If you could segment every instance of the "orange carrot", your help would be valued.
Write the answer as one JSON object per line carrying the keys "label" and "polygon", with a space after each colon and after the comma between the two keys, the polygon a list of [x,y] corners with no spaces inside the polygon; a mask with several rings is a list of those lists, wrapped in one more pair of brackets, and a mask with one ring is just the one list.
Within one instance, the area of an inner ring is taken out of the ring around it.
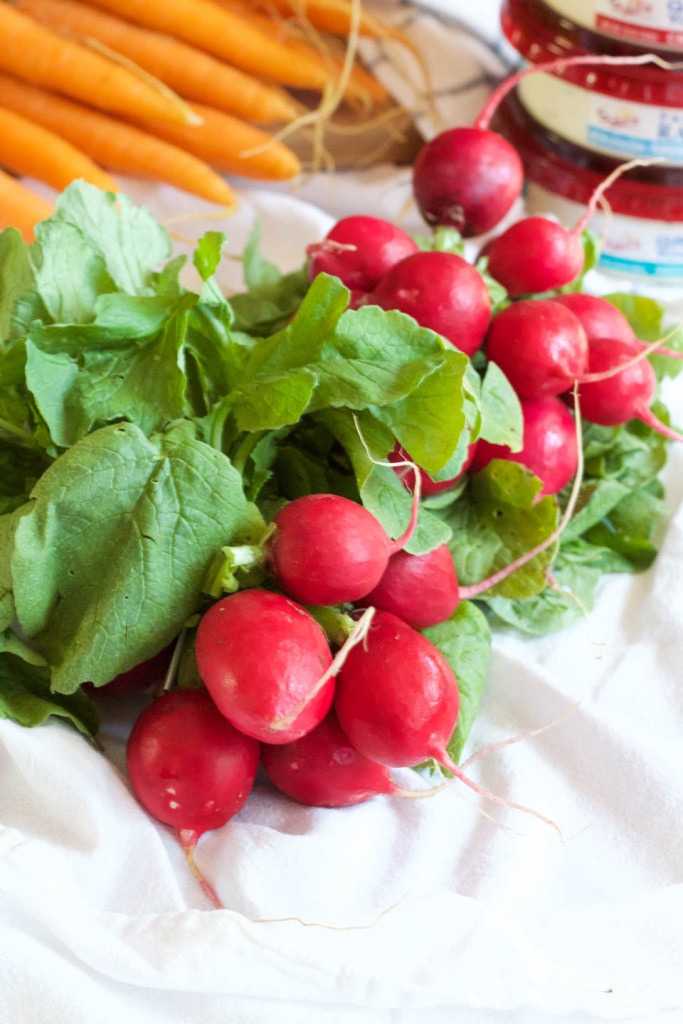
{"label": "orange carrot", "polygon": [[5,2],[0,2],[0,69],[31,82],[84,101],[94,106],[123,115],[155,117],[185,122],[193,118],[185,103],[161,84],[157,87],[118,64],[50,30]]}
{"label": "orange carrot", "polygon": [[[196,154],[208,163],[224,172],[256,180],[288,180],[297,176],[301,170],[299,159],[289,148],[254,126],[236,119],[218,110],[196,103],[192,107],[203,119],[200,125],[180,125],[157,121],[145,123],[145,128],[154,134]],[[250,155],[252,149],[260,150]]]}
{"label": "orange carrot", "polygon": [[75,179],[81,178],[106,191],[120,191],[115,182],[80,150],[59,135],[8,109],[0,108],[0,163],[13,172],[30,176],[49,185],[58,190],[62,190]]}
{"label": "orange carrot", "polygon": [[266,84],[207,54],[172,37],[137,26],[77,0],[14,0],[14,6],[52,28],[65,29],[80,36],[92,38],[121,54],[186,98],[210,104],[243,119],[264,123],[294,120],[298,113],[297,106],[283,90]]}
{"label": "orange carrot", "polygon": [[223,179],[193,155],[137,128],[16,79],[0,74],[0,95],[5,106],[57,134],[111,170],[146,177],[165,182],[206,199],[233,208],[236,204],[234,193]]}
{"label": "orange carrot", "polygon": [[34,237],[34,228],[36,223],[49,217],[53,211],[53,206],[24,187],[12,177],[0,170],[0,229],[11,227],[17,228],[27,242],[32,242]]}
{"label": "orange carrot", "polygon": [[[223,7],[246,18],[260,31],[289,48],[297,54],[306,55],[311,61],[317,61],[322,70],[332,71],[335,78],[340,76],[344,60],[343,52],[339,52],[339,40],[331,40],[334,44],[333,50],[321,40],[324,49],[317,49],[302,38],[301,33],[292,22],[283,20],[277,21],[265,14],[255,10],[242,0],[214,0]],[[355,63],[352,68],[349,80],[345,88],[345,96],[352,101],[382,103],[388,99],[387,90],[372,76]]]}
{"label": "orange carrot", "polygon": [[90,0],[97,6],[156,30],[167,32],[235,65],[248,73],[294,87],[322,90],[333,81],[334,76],[322,69],[319,62],[309,59],[302,52],[293,59],[291,49],[270,38],[251,24],[249,20],[219,6],[211,0]]}
{"label": "orange carrot", "polygon": [[[349,35],[353,22],[352,4],[347,0],[239,0],[247,6],[267,11],[274,9],[284,16],[297,16],[305,19],[318,30],[340,35]],[[386,24],[379,18],[361,9],[359,20],[359,34],[379,38],[385,38],[397,34],[397,30],[392,26]]]}

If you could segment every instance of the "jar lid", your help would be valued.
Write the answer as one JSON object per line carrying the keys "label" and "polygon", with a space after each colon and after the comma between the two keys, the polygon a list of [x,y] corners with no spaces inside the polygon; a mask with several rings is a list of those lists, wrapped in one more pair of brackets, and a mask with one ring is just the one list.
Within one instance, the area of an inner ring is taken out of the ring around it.
{"label": "jar lid", "polygon": [[[527,61],[534,64],[593,53],[600,55],[638,57],[652,52],[663,60],[674,62],[678,52],[667,50],[654,50],[599,34],[574,23],[553,11],[539,0],[504,0],[501,12],[501,23],[507,39]],[[663,106],[683,107],[683,70],[668,70],[653,63],[634,66],[579,65],[554,72],[557,77],[592,91],[626,100]]]}
{"label": "jar lid", "polygon": [[[621,161],[577,145],[548,130],[528,113],[516,95],[510,94],[502,103],[491,126],[506,137],[517,150],[524,165],[526,175],[530,180],[567,199],[585,205],[599,184],[620,165]],[[631,169],[611,185],[605,198],[615,213],[652,220],[683,222],[683,168],[653,165]]]}

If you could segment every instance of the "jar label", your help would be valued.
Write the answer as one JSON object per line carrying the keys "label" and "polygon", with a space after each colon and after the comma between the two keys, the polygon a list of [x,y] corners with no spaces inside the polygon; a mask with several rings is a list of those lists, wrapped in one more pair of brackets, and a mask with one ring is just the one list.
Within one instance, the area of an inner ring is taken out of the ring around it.
{"label": "jar label", "polygon": [[585,130],[585,139],[588,144],[611,152],[636,157],[659,157],[671,162],[683,162],[683,109],[657,106],[625,101],[592,92],[590,96],[589,112]]}
{"label": "jar label", "polygon": [[595,28],[605,33],[647,44],[683,47],[683,0],[595,0]]}

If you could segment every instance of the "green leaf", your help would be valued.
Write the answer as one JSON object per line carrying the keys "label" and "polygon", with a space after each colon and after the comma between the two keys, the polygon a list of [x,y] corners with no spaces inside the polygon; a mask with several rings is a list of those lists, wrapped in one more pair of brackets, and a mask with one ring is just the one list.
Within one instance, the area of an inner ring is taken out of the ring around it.
{"label": "green leaf", "polygon": [[95,746],[99,746],[94,738],[99,726],[99,713],[94,703],[79,690],[68,696],[52,693],[50,689],[50,672],[46,667],[30,663],[13,652],[11,641],[0,636],[0,718],[9,719],[25,727],[34,727],[42,724],[52,716],[65,720],[89,739]]}
{"label": "green leaf", "polygon": [[203,282],[207,282],[214,274],[220,262],[222,252],[222,248],[226,240],[225,233],[214,231],[208,231],[199,240],[193,256],[193,262]]}
{"label": "green leaf", "polygon": [[[664,306],[652,298],[631,293],[613,293],[604,297],[618,308],[629,322],[637,338],[645,342],[651,342],[661,339],[671,331],[663,326],[665,311]],[[683,367],[681,360],[653,353],[649,358],[659,378],[665,376],[676,377]],[[679,329],[663,343],[669,348],[683,353],[683,332]]]}
{"label": "green leaf", "polygon": [[[116,285],[109,273],[104,255],[99,251],[95,250],[75,225],[54,219],[39,223],[36,227],[36,239],[31,250],[32,261],[36,282],[36,289],[52,321],[61,324],[88,324],[94,317],[97,300],[104,293],[116,291]],[[68,252],[68,259],[63,258]]]}
{"label": "green leaf", "polygon": [[489,362],[482,382],[479,400],[482,420],[480,436],[493,444],[508,446],[513,453],[521,451],[523,444],[523,423],[521,405],[506,376],[495,363]]}
{"label": "green leaf", "polygon": [[0,234],[0,341],[13,337],[13,325],[15,310],[20,299],[34,288],[34,277],[29,256],[29,248],[16,228],[9,228]]}
{"label": "green leaf", "polygon": [[[503,569],[547,539],[553,532],[557,523],[557,504],[551,495],[537,500],[542,483],[527,470],[517,463],[494,459],[485,469],[471,477],[466,491],[449,511],[446,520],[452,531],[452,538],[449,544],[461,585],[477,584]],[[487,597],[497,595],[518,599],[530,596],[541,591],[545,585],[545,569],[552,561],[556,547],[555,543],[485,593]]]}
{"label": "green leaf", "polygon": [[491,646],[491,634],[485,615],[471,602],[464,601],[460,603],[452,617],[444,623],[423,630],[423,635],[438,648],[455,674],[460,694],[460,709],[456,728],[447,747],[448,752],[454,761],[458,762],[476,716],[486,678]]}
{"label": "green leaf", "polygon": [[119,423],[91,433],[53,463],[34,488],[31,507],[16,526],[11,564],[17,615],[26,636],[36,639],[53,667],[53,686],[58,692],[71,693],[86,679],[99,686],[144,660],[169,643],[187,619],[201,604],[201,585],[215,551],[230,542],[246,509],[240,478],[225,456],[197,440],[184,428],[147,439],[136,426]]}
{"label": "green leaf", "polygon": [[487,598],[485,604],[501,621],[531,635],[546,635],[569,627],[586,616],[593,608],[595,587],[602,573],[599,567],[570,561],[563,553],[553,571],[554,586],[547,586],[538,594],[522,600],[509,600],[502,597]]}
{"label": "green leaf", "polygon": [[[107,193],[82,181],[72,183],[58,198],[55,212],[48,223],[61,223],[74,226],[82,238],[103,261],[108,274],[116,288],[132,295],[154,294],[158,278],[155,270],[171,255],[171,243],[167,232],[144,207],[135,206],[124,193]],[[66,262],[62,251],[65,278],[75,270],[70,264],[71,256]],[[57,254],[52,261],[56,266]],[[103,291],[116,290],[104,287]],[[36,232],[40,237],[40,226]]]}
{"label": "green leaf", "polygon": [[185,378],[178,364],[178,354],[184,339],[187,322],[187,310],[170,316],[163,330],[155,340],[121,349],[84,351],[78,360],[66,354],[45,352],[35,344],[31,334],[27,342],[26,381],[47,424],[55,444],[61,447],[69,447],[89,432],[96,424],[126,417],[145,433],[152,433],[182,415],[184,407]]}

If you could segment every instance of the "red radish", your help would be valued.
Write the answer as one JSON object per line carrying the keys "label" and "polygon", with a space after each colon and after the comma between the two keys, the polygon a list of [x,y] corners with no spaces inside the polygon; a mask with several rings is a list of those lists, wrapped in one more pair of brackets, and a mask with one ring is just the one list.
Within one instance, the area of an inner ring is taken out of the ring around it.
{"label": "red radish", "polygon": [[509,306],[497,314],[492,321],[486,340],[486,351],[488,358],[500,367],[519,396],[534,398],[560,394],[571,387],[575,379],[582,377],[588,366],[588,343],[579,319],[566,307],[550,299],[521,300]]}
{"label": "red radish", "polygon": [[335,706],[340,725],[354,747],[372,761],[389,766],[410,767],[432,757],[451,768],[446,748],[456,724],[459,707],[459,691],[453,672],[439,651],[424,637],[393,614],[377,610],[365,641],[351,650],[338,674]]}
{"label": "red radish", "polygon": [[[469,445],[466,458],[457,476],[449,480],[437,482],[421,467],[417,467],[421,482],[421,497],[426,498],[441,493],[451,488],[460,481],[467,471],[473,459],[478,442],[474,441]],[[396,465],[395,471],[405,488],[412,493],[414,489],[415,477],[415,470],[402,465]],[[391,463],[403,463],[407,461],[413,462],[412,457],[396,442],[394,449],[386,456]]]}
{"label": "red radish", "polygon": [[128,772],[134,791],[142,804],[154,817],[175,829],[190,865],[215,905],[220,906],[214,892],[201,877],[194,865],[193,851],[201,835],[226,823],[243,805],[252,787],[259,761],[259,745],[257,741],[240,733],[220,714],[205,690],[172,690],[153,702],[137,719],[128,739],[126,756]]}
{"label": "red radish", "polygon": [[[457,127],[443,132],[424,146],[415,162],[413,174],[413,192],[423,218],[430,225],[444,224],[454,226],[465,238],[482,234],[494,228],[508,212],[522,191],[524,172],[519,156],[511,145],[499,135],[489,130],[489,125],[499,105],[510,90],[525,76],[539,72],[561,72],[563,68],[579,65],[637,65],[654,62],[666,67],[672,67],[650,53],[633,58],[581,55],[538,64],[509,77],[498,86],[471,127]],[[530,292],[544,289],[526,289]]]}
{"label": "red radish", "polygon": [[475,126],[454,128],[444,131],[425,145],[418,155],[413,168],[413,191],[420,213],[429,225],[451,225],[465,237],[480,235],[494,228],[508,212],[521,193],[524,177],[521,159],[510,143],[498,134]]}
{"label": "red radish", "polygon": [[[415,629],[420,630],[443,622],[453,614],[459,602],[459,589],[452,556],[446,544],[442,544],[425,554],[411,555],[404,551],[397,552],[389,561],[386,571],[375,588],[358,603],[359,607],[373,607],[393,614]],[[559,403],[564,412],[568,411]]]}
{"label": "red radish", "polygon": [[481,274],[461,257],[447,252],[427,251],[408,256],[395,265],[383,276],[366,301],[388,310],[399,310],[411,316],[422,326],[433,330],[445,338],[461,351],[471,356],[481,345],[490,319],[491,299]]}
{"label": "red radish", "polygon": [[653,161],[633,160],[618,167],[597,187],[590,198],[583,215],[570,231],[560,224],[545,217],[528,217],[515,222],[493,241],[487,253],[487,268],[492,277],[504,287],[512,298],[534,293],[541,293],[558,289],[572,282],[580,275],[584,262],[584,253],[581,236],[604,194],[619,176],[632,168]]}
{"label": "red radish", "polygon": [[344,807],[363,802],[376,795],[394,793],[398,788],[390,779],[388,769],[371,761],[355,750],[341,729],[334,711],[330,712],[316,728],[298,740],[284,745],[263,745],[261,754],[263,766],[274,785],[282,792],[303,804],[325,807]]}
{"label": "red radish", "polygon": [[641,346],[607,338],[596,338],[591,342],[588,372],[580,382],[580,398],[582,415],[587,421],[606,426],[620,425],[637,417],[667,438],[679,441],[683,440],[682,435],[668,427],[657,418],[649,407],[656,390],[656,375],[650,363],[642,355]]}
{"label": "red radish", "polygon": [[488,253],[488,271],[492,277],[505,287],[511,297],[554,290],[574,280],[579,274],[584,264],[584,253],[580,231],[569,232],[561,225],[544,217],[534,216],[517,221],[494,241]]}
{"label": "red radish", "polygon": [[480,440],[472,466],[472,472],[479,472],[494,458],[517,462],[524,466],[542,481],[543,486],[537,497],[536,501],[548,494],[557,494],[565,488],[576,474],[578,462],[578,450],[574,418],[560,399],[553,395],[538,399],[520,398],[523,418],[523,447],[521,451],[512,453],[509,447]]}
{"label": "red radish", "polygon": [[607,337],[626,342],[632,342],[636,340],[635,335],[627,319],[619,309],[606,299],[582,292],[573,292],[555,295],[552,300],[560,303],[570,310],[578,317],[585,331],[589,344],[595,337],[602,338]]}
{"label": "red radish", "polygon": [[391,767],[410,767],[432,758],[475,791],[497,802],[526,811],[552,825],[546,818],[534,811],[496,796],[470,780],[455,763],[446,750],[457,721],[460,701],[458,686],[454,674],[439,650],[421,634],[390,613],[377,610],[365,641],[351,650],[338,674],[335,707],[340,726],[355,749],[372,761]]}
{"label": "red radish", "polygon": [[161,684],[171,661],[174,648],[174,643],[164,648],[155,655],[129,670],[120,674],[108,683],[100,687],[94,687],[90,682],[83,684],[82,688],[90,696],[110,698],[116,698],[147,689],[157,684]]}
{"label": "red radish", "polygon": [[[304,608],[282,595],[258,589],[237,592],[217,602],[203,615],[198,628],[195,647],[199,672],[218,709],[234,726],[247,735],[268,743],[288,743],[298,738],[316,726],[328,711],[333,697],[334,680],[329,678],[311,699],[304,701],[332,663],[332,656],[322,629]],[[281,724],[301,703],[301,708],[285,726]]]}
{"label": "red radish", "polygon": [[309,245],[306,250],[309,259],[308,274],[310,282],[321,272],[336,276],[349,288],[355,291],[368,292],[373,288],[387,270],[406,256],[419,251],[419,247],[412,237],[400,228],[385,220],[369,216],[349,216],[338,221],[330,230],[322,242]]}
{"label": "red radish", "polygon": [[385,569],[391,554],[403,547],[412,533],[417,513],[416,501],[408,530],[398,541],[392,541],[376,518],[360,504],[340,496],[328,494],[313,494],[296,499],[284,507],[274,518],[276,530],[268,543],[267,560],[275,578],[286,593],[303,604],[334,605],[358,600],[376,585]]}

